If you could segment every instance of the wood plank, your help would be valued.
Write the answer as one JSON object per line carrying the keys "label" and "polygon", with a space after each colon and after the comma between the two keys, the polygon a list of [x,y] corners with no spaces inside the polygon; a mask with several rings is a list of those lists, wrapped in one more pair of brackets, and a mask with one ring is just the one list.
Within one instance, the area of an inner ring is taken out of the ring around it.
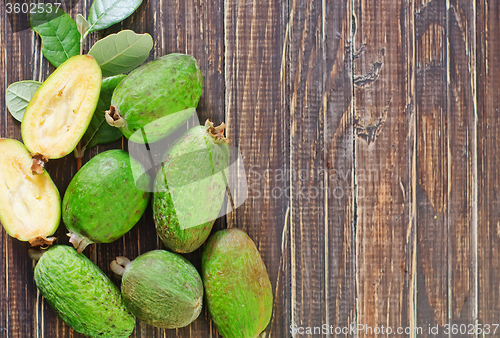
{"label": "wood plank", "polygon": [[[499,206],[500,166],[500,159],[497,152],[500,147],[500,93],[498,82],[500,74],[500,33],[500,2],[481,0],[477,3],[477,98],[478,132],[477,136],[478,144],[478,171],[479,175],[478,194],[478,279],[479,283],[478,302],[478,323],[484,325],[498,324],[500,315],[500,290],[498,286],[500,278],[500,210]],[[498,336],[499,332],[498,328],[494,336]]]}
{"label": "wood plank", "polygon": [[477,256],[477,148],[475,117],[476,107],[476,75],[475,70],[476,64],[475,25],[476,15],[474,2],[466,0],[451,0],[448,7],[449,75],[449,104],[448,108],[449,140],[449,168],[448,205],[449,274],[449,305],[450,309],[449,318],[450,324],[459,326],[461,330],[468,324],[473,324],[477,316],[477,272],[476,268]]}
{"label": "wood plank", "polygon": [[[446,1],[433,0],[422,4],[416,15],[417,57],[417,134],[418,210],[419,268],[418,309],[419,325],[439,326],[439,336],[447,336],[447,331],[455,325],[470,324],[474,322],[476,308],[475,261],[477,244],[475,234],[476,230],[475,209],[475,128],[474,124],[475,80],[475,70],[474,5],[468,1]],[[437,336],[426,332],[430,336]]]}
{"label": "wood plank", "polygon": [[[344,337],[345,333],[335,330],[335,328],[347,328],[354,324],[356,313],[355,239],[354,182],[353,171],[354,167],[353,114],[353,73],[352,69],[353,47],[351,42],[353,9],[351,1],[338,1],[336,2],[323,2],[323,28],[325,73],[323,88],[323,105],[320,111],[324,117],[323,131],[324,141],[323,146],[324,166],[315,168],[318,172],[325,169],[324,185],[325,189],[325,237],[325,301],[323,305],[325,309],[325,322],[330,330],[326,336]],[[304,288],[309,284],[305,279]],[[317,325],[322,323],[312,322]]]}
{"label": "wood plank", "polygon": [[[335,327],[347,327],[354,322],[355,310],[354,237],[353,170],[352,107],[352,77],[350,36],[352,11],[349,1],[328,4],[318,1],[311,1],[307,3],[293,2],[290,15],[290,27],[291,143],[291,215],[292,291],[292,316],[291,323],[296,328],[314,327],[311,332],[303,331],[307,337],[324,332],[323,325],[327,325],[326,336],[341,335],[335,332]],[[292,330],[293,337],[301,335],[301,331]]]}
{"label": "wood plank", "polygon": [[440,325],[439,334],[425,330],[422,336],[444,337],[444,326],[448,321],[448,270],[449,266],[448,241],[448,213],[449,209],[448,196],[448,144],[446,135],[448,135],[448,78],[447,74],[448,46],[447,8],[444,0],[432,0],[430,1],[420,1],[416,6],[415,20],[416,56],[416,135],[417,153],[416,157],[417,187],[416,203],[417,211],[418,263],[417,326],[424,327]]}
{"label": "wood plank", "polygon": [[[288,281],[283,273],[289,264],[286,246],[280,244],[286,237],[284,226],[288,200],[286,194],[289,183],[287,175],[288,163],[288,120],[286,89],[286,30],[288,10],[286,1],[261,1],[245,2],[234,0],[226,0],[225,5],[225,32],[224,36],[225,52],[225,73],[227,134],[232,146],[238,147],[241,152],[248,180],[248,200],[227,217],[228,227],[235,227],[245,230],[257,245],[265,263],[273,286],[274,306],[272,322],[266,330],[268,336],[281,337],[287,336],[288,326],[287,320],[289,311],[285,306],[285,301],[288,290]],[[243,176],[237,180],[245,180]]]}
{"label": "wood plank", "polygon": [[355,0],[354,7],[356,32],[354,36],[355,54],[358,58],[354,61],[355,135],[355,167],[357,190],[356,198],[357,214],[356,236],[357,324],[372,328],[356,332],[359,337],[374,336],[376,328],[389,327],[395,330],[399,327],[415,327],[414,301],[415,295],[415,225],[412,207],[414,200],[414,174],[412,170],[414,159],[414,109],[412,104],[414,89],[413,21],[414,9],[410,1],[390,1],[378,2]]}
{"label": "wood plank", "polygon": [[[327,162],[325,144],[325,118],[327,114],[324,110],[326,65],[325,60],[325,21],[322,1],[293,1],[290,14],[290,111],[291,118],[290,141],[290,198],[291,264],[292,289],[291,300],[291,324],[301,328],[313,326],[318,327],[327,322],[327,313],[325,304],[327,286],[325,247],[328,241],[326,221],[328,216],[325,193],[328,182],[323,171],[327,169]],[[312,333],[299,332],[291,335],[295,337],[304,335],[311,337]]]}

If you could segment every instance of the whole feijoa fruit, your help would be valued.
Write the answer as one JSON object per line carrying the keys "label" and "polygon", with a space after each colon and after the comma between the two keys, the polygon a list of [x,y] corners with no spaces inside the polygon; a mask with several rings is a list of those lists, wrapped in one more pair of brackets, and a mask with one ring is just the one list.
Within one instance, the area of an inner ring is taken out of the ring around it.
{"label": "whole feijoa fruit", "polygon": [[229,148],[228,143],[223,134],[224,124],[216,128],[208,119],[205,126],[198,126],[190,129],[169,149],[165,155],[161,168],[158,172],[154,183],[153,214],[157,232],[166,247],[174,251],[182,253],[189,253],[200,247],[208,237],[210,233],[215,220],[218,216],[221,209],[226,191],[227,179],[227,169],[229,165]]}
{"label": "whole feijoa fruit", "polygon": [[21,131],[23,142],[34,157],[33,166],[34,171],[40,173],[45,162],[49,159],[55,159],[60,158],[72,152],[84,134],[91,120],[98,102],[102,78],[100,67],[91,55],[78,55],[70,58],[58,67],[44,82],[30,101],[24,114],[21,126]]}
{"label": "whole feijoa fruit", "polygon": [[233,228],[219,231],[208,240],[202,255],[202,274],[208,309],[209,313],[219,332],[224,338],[255,338],[266,328],[271,318],[273,299],[271,284],[263,261],[254,243],[246,233],[241,230]]}
{"label": "whole feijoa fruit", "polygon": [[21,142],[11,139],[0,139],[0,221],[9,235],[23,241],[29,241],[33,246],[51,243],[54,238],[46,238],[55,232],[59,224],[61,212],[59,192],[47,172],[43,170],[41,174],[34,175],[31,170],[32,160],[30,153]]}
{"label": "whole feijoa fruit", "polygon": [[141,66],[132,71],[120,84],[113,93],[110,110],[106,112],[106,119],[109,124],[119,128],[126,137],[135,143],[152,143],[169,135],[188,120],[193,114],[201,95],[203,78],[198,64],[195,58],[189,55],[174,53],[164,56]]}
{"label": "whole feijoa fruit", "polygon": [[110,243],[121,237],[131,229],[141,218],[148,204],[150,193],[146,191],[149,184],[149,176],[143,174],[138,182],[134,181],[133,173],[139,173],[144,171],[143,167],[126,152],[122,150],[115,149],[106,151],[95,156],[79,170],[70,183],[64,195],[62,206],[63,221],[69,231],[70,241],[79,252],[83,251],[89,243]]}
{"label": "whole feijoa fruit", "polygon": [[126,307],[119,291],[109,278],[93,263],[84,254],[79,254],[70,246],[56,245],[43,253],[35,267],[34,276],[37,287],[50,305],[64,322],[76,331],[91,337],[110,337],[114,338],[130,336],[135,326],[135,318]]}
{"label": "whole feijoa fruit", "polygon": [[111,267],[114,272],[122,276],[121,292],[125,303],[129,310],[141,320],[150,325],[162,328],[180,328],[188,325],[198,317],[202,309],[203,297],[203,286],[200,275],[192,264],[185,258],[177,254],[162,250],[155,250],[146,253],[131,261],[123,257],[119,257],[111,263]]}

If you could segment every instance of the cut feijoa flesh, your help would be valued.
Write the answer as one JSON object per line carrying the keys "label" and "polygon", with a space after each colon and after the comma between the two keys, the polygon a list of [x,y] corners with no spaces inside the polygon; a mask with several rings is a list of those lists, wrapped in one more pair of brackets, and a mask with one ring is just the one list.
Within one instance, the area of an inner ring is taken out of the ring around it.
{"label": "cut feijoa flesh", "polygon": [[[84,134],[90,122],[98,102],[102,78],[100,67],[92,56],[86,55],[78,55],[72,57],[59,66],[47,79],[37,91],[31,100],[26,109],[21,126],[21,132],[24,144],[34,157],[45,162],[49,159],[55,159],[63,157],[73,151]],[[33,170],[39,173],[41,169],[36,164],[40,161],[35,161]]]}
{"label": "cut feijoa flesh", "polygon": [[48,173],[44,171],[38,175],[34,175],[31,170],[32,160],[30,153],[21,142],[11,139],[0,139],[0,152],[1,156],[0,163],[0,220],[9,235],[23,241],[29,241],[33,245],[41,245],[52,241],[46,237],[54,234],[59,224],[61,212],[60,207],[60,196],[57,188],[51,179]]}
{"label": "cut feijoa flesh", "polygon": [[82,252],[89,243],[110,243],[121,237],[133,227],[142,216],[148,204],[150,195],[145,189],[149,184],[149,175],[142,175],[138,181],[134,181],[133,173],[145,172],[143,167],[126,152],[118,149],[106,151],[95,156],[81,168],[73,178],[66,191],[63,200],[63,220],[69,232],[70,240],[78,252]]}
{"label": "cut feijoa flesh", "polygon": [[95,264],[82,254],[78,254],[72,247],[61,245],[56,245],[43,253],[35,267],[34,276],[37,287],[50,305],[66,324],[78,332],[91,337],[108,337],[113,338],[130,337],[135,325],[135,318],[125,306],[119,290],[113,283]]}
{"label": "cut feijoa flesh", "polygon": [[163,250],[153,250],[138,257],[131,262],[123,257],[119,257],[111,263],[111,269],[123,277],[121,288],[122,296],[128,309],[141,320],[150,325],[163,328],[178,328],[187,326],[197,318],[201,312],[203,300],[203,286],[201,278],[195,267],[185,257]]}

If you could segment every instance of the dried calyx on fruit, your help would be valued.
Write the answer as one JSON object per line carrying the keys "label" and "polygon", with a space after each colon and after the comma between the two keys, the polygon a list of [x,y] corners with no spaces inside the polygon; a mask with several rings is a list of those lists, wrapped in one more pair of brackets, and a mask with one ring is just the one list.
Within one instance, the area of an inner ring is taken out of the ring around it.
{"label": "dried calyx on fruit", "polygon": [[56,230],[59,224],[61,211],[60,206],[60,195],[48,173],[43,170],[41,174],[36,175],[31,172],[32,159],[29,152],[21,142],[11,139],[0,139],[0,153],[2,157],[0,164],[0,220],[9,235],[22,241],[29,241],[32,246],[39,246],[50,245],[56,238],[50,237]]}
{"label": "dried calyx on fruit", "polygon": [[32,171],[37,174],[42,173],[44,164],[50,159],[55,159],[63,157],[73,151],[84,134],[90,122],[98,102],[102,77],[100,67],[92,56],[86,55],[78,55],[70,58],[58,67],[47,79],[37,91],[26,108],[21,125],[21,134],[27,149],[31,152],[33,159]]}

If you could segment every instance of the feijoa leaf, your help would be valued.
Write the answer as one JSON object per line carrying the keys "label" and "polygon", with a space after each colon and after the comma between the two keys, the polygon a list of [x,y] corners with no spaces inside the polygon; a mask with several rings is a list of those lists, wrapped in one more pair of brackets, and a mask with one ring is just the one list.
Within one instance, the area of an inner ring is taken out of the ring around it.
{"label": "feijoa leaf", "polygon": [[87,33],[107,28],[114,24],[121,22],[128,17],[139,7],[143,0],[94,0],[91,6],[87,20],[90,24]]}
{"label": "feijoa leaf", "polygon": [[86,19],[85,18],[85,17],[80,14],[78,14],[76,19],[76,23],[79,31],[81,35],[84,35],[86,31],[89,27],[90,25]]}
{"label": "feijoa leaf", "polygon": [[[17,121],[22,122],[23,115],[29,102],[42,83],[37,81],[27,80],[13,83],[7,88],[6,93],[6,105],[8,109],[11,114]],[[115,129],[117,128],[109,127]]]}
{"label": "feijoa leaf", "polygon": [[107,144],[115,141],[122,137],[122,134],[120,130],[109,125],[105,120],[104,112],[109,109],[113,92],[115,88],[127,75],[122,74],[116,76],[105,78],[102,83],[100,95],[97,107],[89,126],[81,141],[82,146],[81,153],[75,155],[78,157],[82,157],[85,150],[93,147],[99,144]]}
{"label": "feijoa leaf", "polygon": [[76,22],[67,14],[62,10],[50,4],[45,4],[45,11],[32,13],[30,17],[30,22],[32,29],[40,35],[42,40],[42,51],[44,55],[53,66],[57,67],[71,57],[80,54],[80,34]]}
{"label": "feijoa leaf", "polygon": [[147,33],[141,34],[137,34],[130,30],[123,30],[116,34],[112,34],[96,42],[89,52],[96,60],[99,64],[101,68],[103,76],[110,76],[129,72],[146,61],[153,46],[153,41],[151,36]]}

